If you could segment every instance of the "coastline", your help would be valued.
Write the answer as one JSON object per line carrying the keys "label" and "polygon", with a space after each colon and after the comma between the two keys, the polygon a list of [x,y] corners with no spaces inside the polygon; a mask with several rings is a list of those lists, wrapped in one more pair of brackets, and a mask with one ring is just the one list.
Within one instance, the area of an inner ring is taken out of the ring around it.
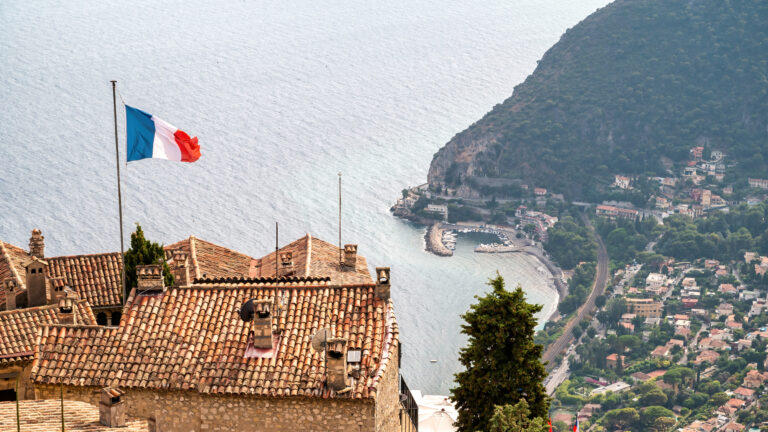
{"label": "coastline", "polygon": [[[492,230],[504,233],[517,248],[512,251],[506,251],[502,253],[521,253],[535,258],[546,270],[549,276],[541,276],[546,279],[544,285],[551,289],[556,297],[556,301],[552,303],[551,311],[546,311],[541,324],[550,321],[558,314],[557,305],[568,293],[567,284],[563,281],[562,270],[546,257],[541,247],[528,244],[528,242],[516,239],[514,229],[507,227],[491,227]],[[428,226],[425,235],[425,250],[439,256],[452,256],[453,252],[442,243],[442,235],[445,230],[467,229],[485,230],[491,228],[484,225],[468,224],[449,224],[437,222]]]}

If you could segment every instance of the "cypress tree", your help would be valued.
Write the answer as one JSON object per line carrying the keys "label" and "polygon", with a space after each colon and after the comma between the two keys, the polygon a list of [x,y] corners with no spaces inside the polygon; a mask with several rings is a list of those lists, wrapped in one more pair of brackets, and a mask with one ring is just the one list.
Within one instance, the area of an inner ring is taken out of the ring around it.
{"label": "cypress tree", "polygon": [[527,303],[522,288],[518,285],[514,291],[506,291],[502,276],[498,275],[489,281],[492,291],[483,297],[476,296],[478,300],[462,318],[467,322],[462,325],[462,332],[468,336],[468,345],[460,350],[460,361],[466,370],[455,374],[456,386],[451,389],[451,396],[459,413],[457,424],[459,430],[467,432],[489,430],[489,423],[494,413],[494,406],[516,404],[524,398],[530,407],[530,418],[547,417],[549,400],[542,382],[547,373],[540,359],[544,348],[534,343],[534,331],[537,321],[533,315],[541,310],[542,306]]}
{"label": "cypress tree", "polygon": [[141,227],[137,222],[136,227],[136,231],[131,234],[131,247],[124,253],[124,258],[126,285],[126,292],[123,294],[126,299],[131,289],[137,287],[138,281],[136,271],[137,265],[142,265],[161,264],[163,268],[164,284],[171,287],[174,283],[174,278],[167,263],[165,261],[165,256],[163,246],[155,242],[152,242],[146,239]]}

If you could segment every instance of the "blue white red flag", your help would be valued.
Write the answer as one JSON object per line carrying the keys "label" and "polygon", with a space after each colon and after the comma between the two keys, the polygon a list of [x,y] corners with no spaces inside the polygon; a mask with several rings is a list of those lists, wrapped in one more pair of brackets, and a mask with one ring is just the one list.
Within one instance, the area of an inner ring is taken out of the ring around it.
{"label": "blue white red flag", "polygon": [[134,161],[147,158],[154,158],[185,162],[194,162],[199,159],[201,155],[197,137],[191,138],[187,133],[156,117],[141,110],[125,105],[126,113],[127,153],[127,161]]}

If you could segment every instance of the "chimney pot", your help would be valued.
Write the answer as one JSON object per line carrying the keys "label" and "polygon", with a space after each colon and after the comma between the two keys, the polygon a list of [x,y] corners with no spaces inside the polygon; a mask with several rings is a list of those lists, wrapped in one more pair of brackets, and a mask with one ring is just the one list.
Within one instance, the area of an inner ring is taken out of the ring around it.
{"label": "chimney pot", "polygon": [[175,282],[177,286],[184,286],[188,285],[190,280],[189,276],[188,257],[188,253],[182,249],[176,249],[171,252],[170,257],[172,260],[171,270],[174,276]]}
{"label": "chimney pot", "polygon": [[279,271],[278,277],[283,277],[292,275],[294,272],[294,265],[292,253],[291,251],[286,251],[279,254],[279,258],[280,262]]}
{"label": "chimney pot", "polygon": [[99,405],[99,416],[101,424],[108,427],[125,427],[125,420],[126,406],[122,398],[125,392],[118,388],[114,387],[107,387],[102,389],[101,394],[101,399]]}
{"label": "chimney pot", "polygon": [[44,248],[45,246],[44,241],[44,237],[39,229],[36,228],[32,230],[32,234],[29,241],[30,255],[39,258],[44,258]]}
{"label": "chimney pot", "polygon": [[344,247],[344,266],[353,271],[356,267],[357,261],[357,255],[358,245],[354,244],[346,244]]}
{"label": "chimney pot", "polygon": [[164,279],[163,280],[162,267],[159,265],[138,265],[136,268],[138,281],[137,288],[137,292],[140,294],[152,295],[157,294],[161,294],[165,292]]}
{"label": "chimney pot", "polygon": [[69,288],[65,288],[64,295],[58,302],[58,318],[60,324],[77,324],[75,315],[76,301],[78,298],[77,294]]}
{"label": "chimney pot", "polygon": [[327,383],[329,387],[337,391],[343,390],[349,386],[347,368],[347,339],[341,338],[330,338],[327,343],[327,357],[326,361],[327,371]]}
{"label": "chimney pot", "polygon": [[7,278],[4,282],[6,293],[6,310],[14,310],[17,306],[16,301],[16,297],[18,290],[18,283],[15,279],[11,278]]}
{"label": "chimney pot", "polygon": [[390,267],[376,267],[376,286],[375,293],[377,298],[384,300],[388,300],[390,297]]}
{"label": "chimney pot", "polygon": [[273,341],[272,336],[271,305],[270,300],[265,299],[263,300],[257,300],[253,302],[254,308],[254,317],[252,322],[253,340],[253,344],[254,348],[267,349],[271,349]]}
{"label": "chimney pot", "polygon": [[28,306],[33,307],[54,304],[54,299],[50,291],[50,285],[46,267],[48,266],[47,262],[37,257],[33,257],[33,261],[26,265],[26,281],[28,301]]}

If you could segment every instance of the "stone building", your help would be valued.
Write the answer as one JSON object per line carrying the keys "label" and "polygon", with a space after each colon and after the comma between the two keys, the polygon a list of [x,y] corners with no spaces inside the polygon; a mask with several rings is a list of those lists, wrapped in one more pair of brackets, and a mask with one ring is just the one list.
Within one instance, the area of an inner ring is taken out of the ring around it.
{"label": "stone building", "polygon": [[[346,247],[339,263],[339,249],[307,236],[271,255],[248,265],[261,276],[237,278],[198,279],[187,286],[164,287],[158,266],[139,267],[139,287],[130,295],[119,327],[43,325],[31,376],[37,398],[54,398],[63,384],[65,398],[96,404],[102,387],[117,387],[124,391],[128,415],[150,419],[159,431],[239,430],[364,431],[399,431],[414,427],[418,411],[404,409],[403,401],[413,400],[399,374],[399,333],[390,296],[389,268],[378,268],[374,284],[362,260],[356,256],[356,248]],[[186,257],[183,244],[171,247],[180,262],[189,262],[197,242],[192,239]],[[190,272],[204,271],[193,264],[181,268]],[[268,269],[273,267],[277,256],[278,279]],[[312,272],[328,272],[333,276],[313,276]],[[333,260],[323,259],[324,253],[333,253]]]}
{"label": "stone building", "polygon": [[40,306],[0,312],[0,401],[16,400],[17,379],[20,400],[34,399],[34,392],[29,379],[34,355],[34,348],[37,340],[39,326],[49,324],[58,324],[71,325],[75,324],[96,325],[95,318],[87,301],[75,299],[73,295],[70,302],[65,299],[60,300],[61,304]]}
{"label": "stone building", "polygon": [[[70,432],[148,432],[149,428],[146,420],[127,418],[119,428],[114,428],[104,425],[100,420],[99,408],[85,402],[65,400],[64,409],[65,431]],[[54,400],[22,401],[19,405],[19,415],[18,424],[22,432],[42,432],[61,431],[61,422],[62,408],[60,399]],[[12,402],[0,402],[0,431],[17,431],[16,403]]]}
{"label": "stone building", "polygon": [[76,292],[80,299],[86,300],[92,309],[99,323],[104,325],[109,323],[116,325],[119,321],[122,307],[121,303],[120,274],[122,270],[122,260],[119,252],[83,255],[46,257],[44,253],[44,238],[39,230],[34,229],[31,236],[28,251],[16,246],[0,241],[0,280],[2,287],[0,294],[0,310],[6,310],[55,304],[66,286]]}

